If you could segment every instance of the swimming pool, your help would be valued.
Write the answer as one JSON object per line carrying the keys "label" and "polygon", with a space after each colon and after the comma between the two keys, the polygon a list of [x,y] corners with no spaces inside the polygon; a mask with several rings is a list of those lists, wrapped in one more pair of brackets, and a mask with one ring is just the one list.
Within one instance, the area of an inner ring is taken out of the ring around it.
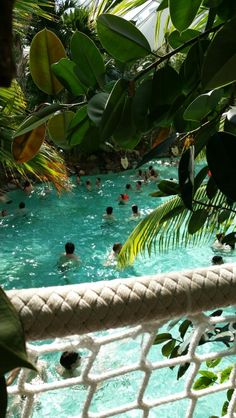
{"label": "swimming pool", "polygon": [[[25,196],[22,191],[9,192],[9,197],[13,202],[8,205],[0,205],[8,210],[9,216],[1,219],[1,239],[2,245],[0,250],[1,260],[1,284],[4,289],[51,286],[146,275],[210,265],[213,252],[209,245],[198,248],[180,248],[164,254],[153,254],[152,257],[140,258],[135,261],[134,265],[122,271],[117,270],[116,266],[103,266],[115,242],[123,242],[134,227],[136,221],[130,221],[132,204],[137,204],[143,217],[161,203],[163,199],[150,197],[149,193],[157,189],[155,183],[143,184],[141,192],[135,192],[135,184],[138,179],[134,170],[118,174],[100,175],[102,182],[101,190],[94,187],[96,176],[84,176],[83,181],[90,177],[94,189],[89,193],[83,185],[77,186],[75,177],[71,177],[73,192],[58,196],[53,192],[45,197],[41,196],[41,186],[35,189],[33,195]],[[59,394],[41,394],[39,409],[34,412],[34,418],[41,418],[43,409],[43,416],[50,417],[57,415],[62,418],[78,416],[78,400],[82,404],[85,390],[77,387],[67,395],[68,391],[64,390]],[[99,410],[99,406],[105,402],[111,405],[124,395],[131,398],[138,382],[137,377],[130,376],[126,379],[112,382],[105,395],[102,388],[98,391],[94,411]],[[57,260],[64,251],[64,246],[67,241],[75,242],[76,252],[81,259],[80,267],[61,272],[57,267]],[[147,392],[147,396],[154,396],[156,391],[160,389],[171,390],[171,386],[176,385],[176,371],[169,370],[168,375],[158,372]],[[166,165],[161,161],[153,163],[160,174],[160,178],[177,178],[177,167]],[[121,360],[122,347],[115,349],[110,347],[104,354],[104,362]],[[186,408],[183,400],[175,409],[174,416],[169,406],[163,406],[163,417],[173,416],[180,417],[180,411]],[[127,205],[119,205],[117,200],[120,193],[125,193],[126,183],[131,183],[133,190],[129,192],[129,201]],[[125,357],[126,362],[137,354],[141,341],[133,341]],[[102,217],[107,206],[113,206],[114,210],[115,222],[105,222]],[[28,212],[25,216],[20,216],[17,212],[19,201],[25,201]],[[234,254],[227,254],[224,258],[226,262],[233,261]],[[51,365],[58,361],[58,356],[47,358]],[[201,411],[194,416],[198,418],[205,418]],[[139,415],[122,414],[123,417],[138,417]],[[50,370],[53,379],[55,367]],[[152,356],[156,356],[156,350],[152,350]],[[114,399],[114,389],[117,395]],[[158,416],[153,412],[153,417]]]}
{"label": "swimming pool", "polygon": [[[102,187],[98,191],[93,185],[93,190],[89,193],[84,186],[76,186],[76,177],[71,177],[71,181],[74,187],[72,193],[65,193],[58,197],[54,191],[43,199],[40,194],[42,190],[40,186],[29,196],[25,196],[22,191],[15,191],[8,193],[12,203],[8,205],[0,205],[8,210],[9,216],[1,219],[0,235],[2,244],[0,250],[1,264],[0,269],[1,285],[6,289],[48,286],[107,280],[120,277],[138,276],[210,265],[213,252],[209,245],[198,248],[180,248],[164,254],[153,254],[151,258],[147,257],[137,259],[133,266],[121,271],[117,270],[116,266],[104,266],[105,261],[115,242],[124,242],[135,225],[137,221],[130,221],[132,204],[137,204],[141,212],[142,217],[160,204],[163,199],[150,197],[149,193],[157,189],[155,183],[143,184],[141,193],[135,191],[135,183],[138,179],[135,171],[129,171],[118,174],[101,175]],[[73,241],[81,261],[80,269],[73,269],[61,273],[56,266],[58,258],[64,251],[64,246],[67,241]],[[160,173],[160,178],[177,178],[177,167],[163,165],[160,160],[155,166]],[[133,190],[129,192],[129,202],[125,205],[118,205],[118,195],[125,192],[126,183],[131,183]],[[104,221],[102,217],[107,206],[113,206],[116,221],[112,223]],[[18,216],[17,209],[20,201],[24,201],[28,212],[26,216]],[[233,254],[226,254],[225,261],[232,261]],[[89,176],[94,186],[96,176]],[[84,181],[89,177],[85,176]]]}

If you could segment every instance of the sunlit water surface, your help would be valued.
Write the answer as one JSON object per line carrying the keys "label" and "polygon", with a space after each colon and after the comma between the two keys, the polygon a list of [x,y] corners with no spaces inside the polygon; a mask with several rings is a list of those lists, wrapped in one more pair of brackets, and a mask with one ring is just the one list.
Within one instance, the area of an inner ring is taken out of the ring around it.
{"label": "sunlit water surface", "polygon": [[[0,280],[4,289],[50,286],[88,282],[154,274],[206,266],[210,266],[213,252],[209,245],[171,250],[163,254],[153,253],[151,257],[138,257],[133,266],[121,271],[114,265],[105,266],[107,258],[115,242],[124,242],[137,222],[130,220],[132,204],[137,204],[143,217],[160,204],[165,199],[149,197],[149,193],[158,189],[155,182],[143,184],[141,192],[135,191],[135,184],[138,179],[135,170],[117,174],[100,175],[102,182],[101,190],[95,188],[95,176],[85,176],[82,180],[90,178],[93,184],[92,192],[88,192],[84,185],[77,186],[75,177],[70,179],[74,186],[72,193],[65,193],[59,196],[54,192],[42,197],[42,187],[38,186],[30,196],[25,196],[21,190],[8,193],[11,204],[1,204],[1,209],[6,208],[10,215],[0,220],[1,248]],[[86,388],[74,387],[74,388],[41,395],[33,415],[34,418],[59,416],[60,418],[77,417],[85,399]],[[125,401],[134,401],[143,377],[141,371],[138,376],[130,374],[103,384],[98,391],[92,406],[93,413],[104,407],[108,409]],[[129,343],[129,350],[119,345],[106,347],[97,371],[104,370],[114,363],[121,364],[125,357],[125,364],[134,361],[140,353],[140,338]],[[154,373],[146,390],[147,400],[154,399],[156,393],[171,394],[176,388],[177,367],[173,370],[165,369]],[[57,266],[57,262],[64,249],[66,241],[74,242],[77,253],[81,260],[80,266],[66,271],[60,271]],[[211,401],[202,400],[194,415],[197,418],[205,418],[211,415],[220,415],[220,406],[226,398],[218,395],[211,396]],[[187,401],[180,401],[171,406],[166,405],[152,411],[149,417],[183,417],[187,405]],[[177,167],[168,165],[167,161],[156,161],[153,166],[160,172],[160,179],[177,179]],[[129,201],[127,205],[119,205],[117,200],[120,193],[126,193],[125,186],[129,182],[133,188],[129,193]],[[48,370],[50,380],[57,375],[55,363],[58,363],[59,355],[54,355],[45,359],[52,365]],[[105,222],[102,217],[107,206],[113,206],[116,220],[112,223]],[[154,346],[150,353],[150,360],[157,360],[160,355],[160,346]],[[19,215],[18,206],[20,201],[24,201],[27,209],[26,217]],[[133,418],[141,417],[141,413],[136,411],[121,414],[122,417]],[[224,254],[225,263],[234,260],[235,254]],[[179,391],[183,384],[180,379]],[[87,353],[81,353],[85,358]],[[125,356],[121,355],[125,349]]]}

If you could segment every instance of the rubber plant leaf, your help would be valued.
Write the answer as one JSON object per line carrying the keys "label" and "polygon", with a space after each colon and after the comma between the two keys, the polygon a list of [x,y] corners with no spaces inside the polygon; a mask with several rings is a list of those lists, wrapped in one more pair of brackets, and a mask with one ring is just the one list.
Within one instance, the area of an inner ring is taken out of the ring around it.
{"label": "rubber plant leaf", "polygon": [[113,133],[118,125],[120,121],[123,109],[124,104],[127,96],[128,81],[119,78],[114,86],[108,98],[102,117],[100,125],[100,130],[101,138],[105,140],[109,138]]}
{"label": "rubber plant leaf", "polygon": [[76,68],[76,64],[71,60],[67,58],[62,58],[56,63],[51,66],[53,72],[57,78],[68,91],[69,91],[75,96],[85,95],[87,90],[87,88],[81,82],[76,74],[75,70]]}
{"label": "rubber plant leaf", "polygon": [[78,146],[78,148],[81,152],[90,154],[97,151],[100,147],[100,145],[102,141],[100,136],[99,129],[95,126],[90,124],[89,128],[86,132],[81,142]]}
{"label": "rubber plant leaf", "polygon": [[197,210],[193,212],[188,224],[188,232],[189,234],[193,234],[202,228],[204,224],[208,217],[208,211],[205,209],[197,209]]}
{"label": "rubber plant leaf", "polygon": [[104,84],[105,68],[103,58],[100,52],[93,41],[86,35],[84,33],[77,31],[72,37],[70,46],[72,59],[76,63],[75,71],[81,83],[89,88],[98,85],[102,88]]}
{"label": "rubber plant leaf", "polygon": [[50,119],[49,120],[47,126],[47,130],[50,138],[55,144],[64,149],[69,149],[70,145],[67,137],[68,131],[68,129],[73,118],[75,114],[71,111],[63,111],[65,112],[60,112],[56,114]]}
{"label": "rubber plant leaf", "polygon": [[159,12],[157,11],[161,11],[167,8],[168,8],[168,0],[162,0],[159,5],[156,11]]}
{"label": "rubber plant leaf", "polygon": [[158,106],[168,105],[172,104],[175,99],[181,94],[181,81],[177,72],[171,67],[171,66],[167,65],[155,72],[153,79],[152,90],[151,107],[154,108]]}
{"label": "rubber plant leaf", "polygon": [[57,95],[63,88],[62,84],[58,80],[54,75],[50,66],[61,59],[66,57],[65,49],[62,43],[58,37],[51,31],[47,29],[43,29],[35,35],[31,43],[29,59],[30,71],[32,78],[37,87],[44,92],[49,95]]}
{"label": "rubber plant leaf", "polygon": [[209,168],[206,166],[204,167],[199,171],[194,180],[194,192],[196,192],[196,191],[201,185],[203,181],[206,178]]}
{"label": "rubber plant leaf", "polygon": [[230,133],[224,132],[217,132],[209,138],[208,142],[206,146],[206,155],[209,168],[211,172],[213,178],[217,186],[222,193],[233,201],[236,202],[236,190],[235,186],[236,170],[235,160],[236,150],[236,137]]}
{"label": "rubber plant leaf", "polygon": [[216,196],[218,189],[216,184],[212,176],[211,176],[208,181],[207,183],[206,192],[207,196],[210,200],[214,198]]}
{"label": "rubber plant leaf", "polygon": [[179,193],[179,187],[178,183],[175,182],[170,180],[162,180],[162,181],[158,183],[158,187],[160,190],[161,191],[165,193],[165,195],[175,195]]}
{"label": "rubber plant leaf", "polygon": [[201,122],[210,112],[214,111],[223,94],[223,89],[216,89],[204,94],[200,95],[193,100],[186,109],[184,113],[184,119],[189,120]]}
{"label": "rubber plant leaf", "polygon": [[70,146],[73,146],[81,144],[85,138],[89,130],[91,125],[88,116],[82,121],[81,121],[76,130],[75,130],[70,134],[68,136],[68,142]]}
{"label": "rubber plant leaf", "polygon": [[[200,35],[200,32],[196,30],[192,29],[187,29],[186,31],[180,32],[176,30],[170,33],[169,38],[168,36],[168,41],[170,45],[173,49],[177,48],[184,44],[186,42]],[[189,47],[181,50],[181,53],[187,53],[189,49]]]}
{"label": "rubber plant leaf", "polygon": [[176,29],[180,31],[181,32],[187,29],[193,21],[197,13],[202,2],[202,0],[190,0],[192,1],[181,0],[175,1],[177,0],[169,0],[169,8],[171,20]]}
{"label": "rubber plant leaf", "polygon": [[118,126],[114,132],[113,137],[116,142],[121,148],[126,149],[133,149],[139,142],[141,138],[141,133],[139,133],[134,122],[133,113],[133,97],[126,96],[123,108]]}
{"label": "rubber plant leaf", "polygon": [[202,75],[202,66],[204,59],[206,51],[210,44],[210,40],[203,39],[194,44],[189,50],[187,54],[186,58],[181,66],[179,73],[179,76],[181,80],[184,93],[187,94],[191,92],[200,83]]}
{"label": "rubber plant leaf", "polygon": [[30,160],[37,154],[41,147],[44,141],[45,137],[46,127],[44,123],[33,130],[22,135],[17,136],[13,139],[12,146],[12,153],[14,160],[18,163],[24,163]]}
{"label": "rubber plant leaf", "polygon": [[236,79],[236,40],[235,35],[236,17],[225,23],[215,36],[208,49],[206,55],[203,66],[202,75],[202,84],[204,89],[213,89],[234,82]]}
{"label": "rubber plant leaf", "polygon": [[180,160],[179,165],[178,171],[179,179],[180,194],[184,204],[188,209],[192,210],[192,203],[194,184],[194,146],[190,146],[182,155]]}
{"label": "rubber plant leaf", "polygon": [[0,362],[0,376],[1,376],[13,369],[17,367],[24,367],[36,370],[34,366],[28,361],[26,351],[23,327],[18,314],[8,298],[2,289],[0,287],[0,336],[1,334],[0,343],[0,352],[1,358],[5,360]]}
{"label": "rubber plant leaf", "polygon": [[99,39],[102,45],[108,53],[116,59],[123,63],[131,61],[142,58],[151,53],[151,49],[149,43],[145,37],[139,29],[133,24],[125,19],[114,15],[107,14],[103,14],[98,17],[97,22],[97,31]]}
{"label": "rubber plant leaf", "polygon": [[88,117],[87,110],[87,105],[81,107],[74,115],[69,124],[67,128],[67,133],[68,143],[72,146],[74,146],[80,144],[83,140],[85,136],[85,135],[90,127],[90,121]]}
{"label": "rubber plant leaf", "polygon": [[151,128],[150,123],[149,112],[150,114],[150,104],[152,93],[152,79],[145,79],[136,89],[135,94],[133,100],[133,114],[134,122],[136,126],[141,132],[145,132],[149,130]]}
{"label": "rubber plant leaf", "polygon": [[34,113],[22,122],[22,123],[18,128],[14,135],[14,137],[25,134],[26,133],[38,127],[44,123],[56,112],[65,108],[65,105],[59,104],[52,104],[44,103],[42,108]]}
{"label": "rubber plant leaf", "polygon": [[88,110],[87,108],[88,115],[91,121],[97,126],[99,126],[101,122],[103,114],[109,95],[110,94],[103,92],[101,92],[96,94],[89,100],[88,105]]}

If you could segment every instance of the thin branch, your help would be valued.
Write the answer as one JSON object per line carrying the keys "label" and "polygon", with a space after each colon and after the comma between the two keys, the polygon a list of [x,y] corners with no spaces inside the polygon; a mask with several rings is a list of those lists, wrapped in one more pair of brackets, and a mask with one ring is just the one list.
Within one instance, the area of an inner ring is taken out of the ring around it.
{"label": "thin branch", "polygon": [[152,69],[155,68],[163,62],[167,60],[173,56],[174,55],[180,52],[187,47],[192,45],[197,41],[205,37],[209,34],[213,32],[215,32],[219,29],[225,24],[221,23],[213,28],[210,28],[210,29],[191,39],[182,45],[168,53],[162,57],[158,60],[154,62],[147,67],[134,77],[134,81],[136,81]]}

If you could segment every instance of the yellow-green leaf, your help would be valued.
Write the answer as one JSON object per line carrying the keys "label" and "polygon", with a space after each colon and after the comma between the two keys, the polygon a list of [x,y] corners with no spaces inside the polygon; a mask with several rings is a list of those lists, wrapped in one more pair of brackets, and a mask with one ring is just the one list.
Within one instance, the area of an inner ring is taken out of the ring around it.
{"label": "yellow-green leaf", "polygon": [[32,159],[38,152],[43,142],[45,137],[45,133],[46,129],[45,124],[41,124],[43,125],[39,126],[31,131],[19,136],[15,137],[12,144],[12,153],[14,158],[17,163],[24,163]]}
{"label": "yellow-green leaf", "polygon": [[55,63],[61,59],[66,57],[65,49],[59,38],[50,30],[44,29],[36,34],[32,41],[30,51],[30,71],[34,82],[40,90],[50,95],[55,95],[59,93],[63,88],[62,84],[60,83],[54,75],[51,69],[51,65]]}
{"label": "yellow-green leaf", "polygon": [[56,114],[50,119],[49,119],[47,127],[49,136],[54,143],[62,148],[66,149],[71,148],[67,139],[68,129],[71,122],[75,115],[74,112],[70,111],[65,111]]}

